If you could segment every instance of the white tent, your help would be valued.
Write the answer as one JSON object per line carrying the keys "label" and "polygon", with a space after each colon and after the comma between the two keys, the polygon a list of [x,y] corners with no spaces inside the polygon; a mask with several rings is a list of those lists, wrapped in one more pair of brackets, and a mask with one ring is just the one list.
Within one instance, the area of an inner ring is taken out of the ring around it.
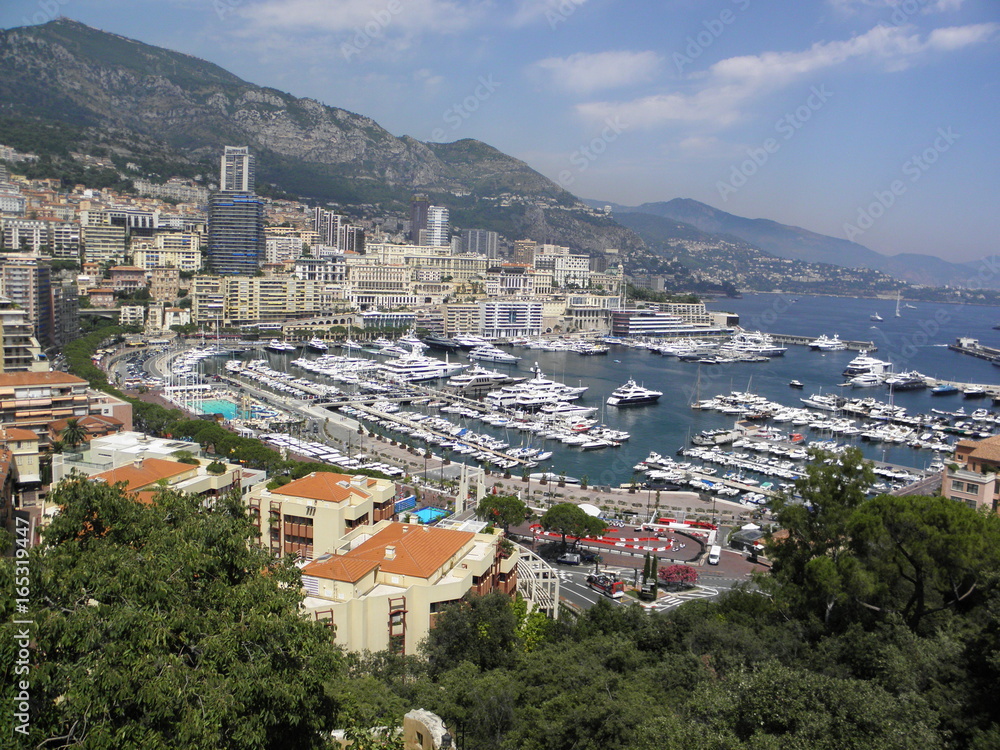
{"label": "white tent", "polygon": [[742,530],[760,530],[760,526],[750,523],[741,527]]}
{"label": "white tent", "polygon": [[578,507],[590,516],[595,517],[599,517],[602,512],[599,508],[591,504],[587,503],[581,503]]}

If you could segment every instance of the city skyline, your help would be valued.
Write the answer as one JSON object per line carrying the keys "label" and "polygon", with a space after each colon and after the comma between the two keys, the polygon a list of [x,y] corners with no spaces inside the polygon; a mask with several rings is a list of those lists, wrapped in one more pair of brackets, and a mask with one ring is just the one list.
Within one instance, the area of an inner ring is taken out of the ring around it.
{"label": "city skyline", "polygon": [[212,3],[79,0],[47,3],[13,1],[0,10],[0,25],[11,27],[51,20],[54,9],[95,27],[207,59],[254,83],[271,86],[372,117],[391,132],[432,142],[476,138],[519,158],[580,197],[633,205],[687,196],[741,216],[766,218],[858,242],[887,255],[913,251],[965,262],[994,254],[1000,219],[994,211],[998,146],[990,136],[1000,110],[996,78],[1000,9],[985,0],[813,0],[777,10],[748,0],[674,1],[635,10],[613,0],[521,0],[509,7],[487,2],[413,1],[216,0]]}

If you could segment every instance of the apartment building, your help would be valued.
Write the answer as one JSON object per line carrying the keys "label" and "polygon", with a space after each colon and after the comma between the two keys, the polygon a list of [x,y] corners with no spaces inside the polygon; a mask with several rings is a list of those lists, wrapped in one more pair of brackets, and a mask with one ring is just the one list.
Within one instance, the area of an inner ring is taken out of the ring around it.
{"label": "apartment building", "polygon": [[109,269],[109,274],[112,288],[118,292],[133,292],[147,285],[147,278],[145,269],[135,266],[115,266]]}
{"label": "apartment building", "polygon": [[176,231],[178,232],[158,232],[151,237],[133,238],[131,245],[132,260],[134,265],[145,270],[149,270],[158,267],[172,267],[185,271],[194,272],[202,270],[201,235],[195,232]]}
{"label": "apartment building", "polygon": [[219,320],[223,325],[241,325],[271,321],[278,322],[291,319],[313,317],[322,311],[323,286],[320,282],[300,279],[290,276],[251,277],[243,276],[212,277],[199,276],[193,279],[191,290],[193,319],[198,325]]}
{"label": "apartment building", "polygon": [[119,325],[124,327],[129,326],[144,326],[146,321],[146,307],[141,305],[123,305],[119,310]]}
{"label": "apartment building", "polygon": [[21,372],[41,372],[49,370],[49,363],[42,354],[40,345],[34,334],[34,327],[27,316],[27,311],[15,305],[12,300],[0,297],[0,349],[2,356],[0,363],[0,372],[6,373]]}
{"label": "apartment building", "polygon": [[81,211],[81,240],[84,246],[84,261],[100,265],[120,264],[124,259],[126,252],[126,226],[112,223],[110,215],[103,211]]}
{"label": "apartment building", "polygon": [[0,294],[27,312],[27,319],[34,327],[36,336],[43,347],[52,345],[53,316],[52,311],[51,269],[46,259],[25,255],[16,255],[5,258],[0,266]]}
{"label": "apartment building", "polygon": [[941,495],[963,503],[976,510],[985,507],[996,513],[1000,507],[1000,483],[997,476],[1000,471],[1000,436],[994,436],[980,441],[961,440],[957,444],[952,464],[943,470]]}
{"label": "apartment building", "polygon": [[329,621],[334,629],[334,639],[350,651],[390,651],[401,654],[413,654],[434,624],[438,614],[470,592],[483,595],[497,590],[514,597],[517,583],[517,551],[503,549],[499,531],[492,533],[449,529],[387,521],[360,527],[347,534],[331,553],[317,557],[302,568],[305,611],[317,619]]}
{"label": "apartment building", "polygon": [[180,269],[176,267],[155,267],[150,270],[150,293],[151,299],[156,301],[171,302],[178,297],[180,286]]}
{"label": "apartment building", "polygon": [[487,300],[479,303],[481,325],[480,334],[487,338],[513,338],[539,335],[542,331],[543,305],[542,301],[520,300]]}
{"label": "apartment building", "polygon": [[534,296],[536,292],[535,284],[536,278],[530,266],[519,264],[503,264],[488,268],[485,277],[485,291],[488,297],[507,297],[511,296],[526,297]]}

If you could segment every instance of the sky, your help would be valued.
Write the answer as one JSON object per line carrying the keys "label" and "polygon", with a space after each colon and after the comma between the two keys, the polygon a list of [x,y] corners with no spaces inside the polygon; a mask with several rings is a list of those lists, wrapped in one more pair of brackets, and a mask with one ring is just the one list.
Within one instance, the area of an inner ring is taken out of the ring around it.
{"label": "sky", "polygon": [[885,254],[924,253],[959,262],[995,255],[1000,247],[1000,0],[296,0],[2,0],[0,28],[44,22],[60,14],[108,31],[205,58],[250,81],[370,116],[391,132],[431,142],[476,138],[522,160],[582,198],[632,205],[684,197],[742,216],[770,219],[858,242]]}

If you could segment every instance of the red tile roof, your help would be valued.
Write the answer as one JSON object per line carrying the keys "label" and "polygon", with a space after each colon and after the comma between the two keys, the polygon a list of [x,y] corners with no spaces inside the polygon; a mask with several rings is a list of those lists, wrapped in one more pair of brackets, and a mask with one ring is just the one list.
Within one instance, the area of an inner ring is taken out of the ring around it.
{"label": "red tile roof", "polygon": [[339,473],[325,472],[314,472],[308,475],[281,487],[273,492],[287,496],[335,502],[342,502],[354,494],[367,497],[371,494],[356,486],[350,484],[351,476]]}
{"label": "red tile roof", "polygon": [[141,460],[141,465],[129,464],[125,466],[100,473],[92,477],[91,480],[103,480],[112,485],[121,482],[126,482],[126,491],[134,491],[146,488],[162,480],[166,480],[193,470],[194,466],[163,459],[151,458]]}

